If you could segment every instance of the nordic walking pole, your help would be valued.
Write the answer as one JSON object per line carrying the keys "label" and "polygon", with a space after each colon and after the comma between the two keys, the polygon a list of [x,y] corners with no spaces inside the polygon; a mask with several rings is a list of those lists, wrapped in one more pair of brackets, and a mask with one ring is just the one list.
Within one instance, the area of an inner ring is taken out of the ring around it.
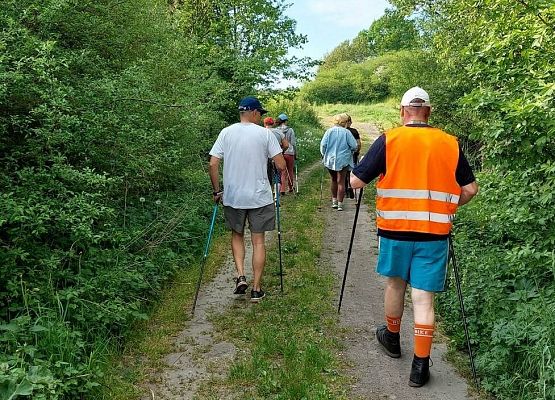
{"label": "nordic walking pole", "polygon": [[278,240],[279,258],[280,274],[279,272],[280,278],[281,291],[283,294],[283,273],[282,256],[281,237],[280,214],[280,194],[278,186],[278,171],[279,170],[275,169],[274,179],[275,183],[276,197],[276,206],[277,220]]}
{"label": "nordic walking pole", "polygon": [[349,247],[347,258],[342,284],[339,302],[338,309],[338,313],[340,313],[345,286],[348,269],[351,255],[353,245],[358,217],[363,193],[363,188],[361,188],[359,194],[358,201],[356,205],[356,208],[352,231]]}
{"label": "nordic walking pole", "polygon": [[203,258],[201,265],[199,277],[197,284],[196,289],[191,315],[193,316],[195,311],[197,301],[201,283],[204,269],[206,261],[211,240],[214,228],[218,207],[218,202],[214,206],[212,214],[211,222],[204,251]]}
{"label": "nordic walking pole", "polygon": [[468,329],[463,299],[461,287],[461,283],[457,265],[455,255],[452,236],[450,234],[449,239],[449,251],[451,260],[453,267],[455,278],[457,293],[460,305],[466,339],[474,382],[477,389],[479,387],[479,383],[476,370]]}

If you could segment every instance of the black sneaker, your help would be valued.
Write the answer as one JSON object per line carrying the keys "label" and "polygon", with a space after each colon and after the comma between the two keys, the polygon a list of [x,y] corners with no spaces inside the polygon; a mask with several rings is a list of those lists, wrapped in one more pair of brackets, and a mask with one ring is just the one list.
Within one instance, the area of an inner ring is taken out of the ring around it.
{"label": "black sneaker", "polygon": [[414,387],[420,387],[426,384],[430,378],[429,365],[430,358],[428,357],[421,358],[415,355],[414,356],[410,376],[409,382],[409,386]]}
{"label": "black sneaker", "polygon": [[378,341],[383,347],[386,354],[393,358],[398,358],[401,356],[400,341],[400,337],[399,333],[393,333],[388,330],[386,325],[382,325],[376,329],[376,336]]}
{"label": "black sneaker", "polygon": [[234,291],[234,294],[245,294],[248,284],[245,276],[238,276],[240,277],[236,278],[236,287]]}
{"label": "black sneaker", "polygon": [[252,290],[251,291],[251,302],[255,302],[255,303],[259,301],[263,298],[265,297],[265,293],[262,289],[258,291]]}

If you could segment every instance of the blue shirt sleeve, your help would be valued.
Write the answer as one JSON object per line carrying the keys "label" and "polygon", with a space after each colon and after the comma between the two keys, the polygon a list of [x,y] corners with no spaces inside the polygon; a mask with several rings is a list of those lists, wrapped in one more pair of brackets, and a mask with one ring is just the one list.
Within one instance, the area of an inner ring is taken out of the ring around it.
{"label": "blue shirt sleeve", "polygon": [[328,139],[329,135],[329,131],[330,130],[326,131],[321,141],[320,146],[320,151],[322,156],[324,156],[326,152]]}
{"label": "blue shirt sleeve", "polygon": [[377,177],[381,174],[385,174],[386,170],[386,158],[385,135],[381,135],[372,145],[366,154],[354,169],[352,173],[357,177],[367,184]]}

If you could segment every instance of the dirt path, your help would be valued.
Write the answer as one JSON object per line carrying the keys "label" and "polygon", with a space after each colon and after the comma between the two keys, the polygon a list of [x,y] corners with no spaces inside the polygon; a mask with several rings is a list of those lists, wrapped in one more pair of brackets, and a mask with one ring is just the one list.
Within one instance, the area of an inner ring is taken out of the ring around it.
{"label": "dirt path", "polygon": [[[382,399],[400,399],[458,400],[469,399],[465,381],[455,373],[452,366],[444,361],[445,345],[440,343],[434,345],[432,356],[434,362],[431,381],[427,386],[419,389],[410,388],[407,383],[410,369],[412,342],[411,327],[412,311],[407,307],[402,328],[404,356],[399,360],[390,359],[379,348],[374,335],[375,326],[383,321],[383,280],[374,271],[377,247],[373,218],[365,206],[360,213],[342,309],[341,323],[346,329],[344,356],[353,367],[347,372],[357,378],[352,390],[353,397],[367,400]],[[209,316],[221,313],[231,308],[250,307],[249,301],[232,294],[234,272],[235,268],[230,254],[226,262],[213,281],[204,285],[200,291],[195,316],[174,339],[174,352],[165,357],[166,369],[151,379],[142,400],[185,400],[207,398],[196,393],[200,387],[215,380],[223,380],[227,375],[229,366],[238,351],[232,343],[218,340]],[[323,247],[323,259],[335,268],[338,278],[338,293],[345,263],[355,209],[355,201],[346,199],[346,210],[339,214],[325,203],[323,209],[327,224]],[[355,127],[364,135],[365,142],[369,138],[373,139],[379,134],[371,124],[359,124]],[[248,281],[252,278],[250,259],[252,252],[247,232],[245,267]],[[233,393],[211,393],[210,398],[224,400],[234,398]],[[300,181],[314,168],[320,168],[320,163],[316,163],[299,176]],[[267,235],[267,242],[275,238],[271,235]]]}
{"label": "dirt path", "polygon": [[[444,360],[447,346],[443,343],[434,343],[432,353],[431,381],[426,386],[416,389],[408,386],[408,380],[412,359],[412,311],[410,304],[406,306],[402,324],[401,336],[402,358],[393,360],[383,352],[375,338],[375,327],[383,323],[383,287],[384,279],[375,272],[377,252],[377,239],[373,212],[363,205],[360,211],[343,300],[340,321],[347,331],[343,341],[345,348],[343,355],[352,367],[349,372],[358,380],[352,388],[353,396],[368,400],[391,399],[463,400],[468,399],[466,382],[454,370],[453,366]],[[324,261],[333,267],[337,274],[337,293],[339,293],[345,266],[356,206],[354,200],[345,199],[346,209],[340,213],[331,208],[331,204],[325,203],[324,211],[326,215],[326,230],[324,235],[323,256]],[[366,137],[375,137],[378,133],[375,128],[369,125],[356,127],[361,129]]]}
{"label": "dirt path", "polygon": [[[225,379],[230,365],[237,351],[236,347],[232,343],[217,340],[214,327],[210,320],[210,315],[222,313],[231,307],[238,308],[251,306],[250,302],[243,296],[233,295],[235,268],[231,252],[225,263],[212,282],[206,284],[201,287],[194,317],[188,322],[186,327],[174,340],[174,352],[166,356],[164,361],[167,366],[161,373],[151,378],[151,382],[147,383],[147,392],[140,400],[188,400],[204,398],[195,394],[201,385],[216,379]],[[247,281],[252,282],[252,246],[250,242],[250,236],[248,228],[245,233],[246,252],[245,261],[245,270]],[[315,168],[321,165],[317,162],[302,172],[299,176],[299,183]],[[212,393],[213,398],[222,400],[235,398],[231,393]],[[275,239],[275,231],[266,235],[267,244]]]}

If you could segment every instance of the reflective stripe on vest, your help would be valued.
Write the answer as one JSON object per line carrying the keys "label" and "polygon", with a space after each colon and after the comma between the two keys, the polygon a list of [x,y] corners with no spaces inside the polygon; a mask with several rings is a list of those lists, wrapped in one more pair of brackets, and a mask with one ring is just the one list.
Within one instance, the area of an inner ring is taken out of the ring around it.
{"label": "reflective stripe on vest", "polygon": [[457,209],[461,191],[455,176],[459,153],[459,149],[457,139],[436,128],[428,127],[407,127],[403,126],[386,132],[386,173],[377,182],[377,224],[380,229],[394,231],[417,232],[444,235],[449,233]]}
{"label": "reflective stripe on vest", "polygon": [[402,220],[427,221],[432,222],[448,224],[452,222],[454,218],[454,214],[444,214],[431,212],[421,211],[383,211],[377,210],[377,216],[386,220],[395,220],[393,219]]}
{"label": "reflective stripe on vest", "polygon": [[415,199],[426,199],[447,202],[455,204],[458,204],[460,196],[453,194],[449,193],[430,190],[396,189],[383,189],[377,188],[377,196],[385,198],[392,198]]}

